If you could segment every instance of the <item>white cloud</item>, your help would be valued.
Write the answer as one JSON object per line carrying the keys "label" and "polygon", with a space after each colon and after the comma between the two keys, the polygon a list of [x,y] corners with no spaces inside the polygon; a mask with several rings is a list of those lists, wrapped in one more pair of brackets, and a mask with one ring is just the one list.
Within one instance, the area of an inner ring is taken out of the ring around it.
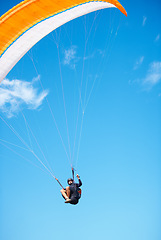
{"label": "white cloud", "polygon": [[72,68],[75,68],[75,65],[78,60],[78,57],[76,56],[77,50],[76,52],[77,47],[75,46],[71,46],[71,48],[70,48],[66,50],[65,49],[64,56],[64,62],[63,60],[64,65],[68,65]]}
{"label": "white cloud", "polygon": [[39,91],[39,89],[33,86],[37,84],[37,82],[40,77],[39,75],[37,78],[35,78],[30,82],[18,80],[13,80],[11,81],[7,79],[4,79],[0,85],[0,110],[8,116],[6,117],[11,117],[13,116],[21,110],[24,105],[29,109],[36,109],[40,106],[41,106],[44,99],[48,94],[48,91],[44,90],[43,91]]}
{"label": "white cloud", "polygon": [[145,26],[147,19],[147,17],[143,16],[143,21],[142,26]]}
{"label": "white cloud", "polygon": [[159,41],[160,37],[160,35],[159,33],[155,39],[155,42]]}
{"label": "white cloud", "polygon": [[136,62],[134,66],[134,70],[138,69],[142,64],[144,60],[144,56],[141,56]]}
{"label": "white cloud", "polygon": [[161,62],[154,62],[150,64],[148,71],[145,78],[143,80],[143,84],[150,88],[151,88],[155,85],[161,81]]}

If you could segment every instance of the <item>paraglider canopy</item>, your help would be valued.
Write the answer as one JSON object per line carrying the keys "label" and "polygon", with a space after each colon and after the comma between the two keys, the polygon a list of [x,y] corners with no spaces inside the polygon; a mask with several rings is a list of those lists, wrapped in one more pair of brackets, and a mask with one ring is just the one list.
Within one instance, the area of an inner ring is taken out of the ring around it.
{"label": "paraglider canopy", "polygon": [[25,0],[13,8],[3,15],[0,19],[0,81],[1,82],[18,61],[39,41],[44,37],[55,29],[64,24],[74,19],[94,11],[106,8],[110,8],[113,7],[118,8],[121,12],[127,16],[127,14],[125,10],[120,3],[116,0],[106,0],[102,1],[96,0],[89,1],[75,0],[66,0],[62,1],[54,0]]}

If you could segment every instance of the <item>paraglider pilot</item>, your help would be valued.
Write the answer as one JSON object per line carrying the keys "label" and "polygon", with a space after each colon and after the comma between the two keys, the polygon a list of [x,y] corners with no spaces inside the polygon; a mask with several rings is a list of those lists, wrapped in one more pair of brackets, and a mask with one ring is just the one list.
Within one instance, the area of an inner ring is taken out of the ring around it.
{"label": "paraglider pilot", "polygon": [[77,204],[81,196],[81,191],[80,187],[82,184],[82,183],[78,174],[77,173],[78,182],[80,183],[75,183],[73,179],[71,178],[68,179],[67,182],[69,186],[67,186],[64,190],[64,188],[60,191],[62,195],[65,200],[65,203],[69,203],[75,205]]}

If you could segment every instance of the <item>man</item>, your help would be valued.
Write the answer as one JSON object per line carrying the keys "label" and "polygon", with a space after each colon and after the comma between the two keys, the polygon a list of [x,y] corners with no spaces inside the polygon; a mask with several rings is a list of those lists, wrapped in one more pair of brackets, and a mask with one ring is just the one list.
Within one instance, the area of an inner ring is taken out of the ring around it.
{"label": "man", "polygon": [[73,179],[71,178],[70,177],[67,181],[69,186],[68,185],[65,189],[61,189],[61,193],[64,199],[66,200],[65,203],[69,203],[75,205],[77,204],[80,198],[80,188],[79,188],[82,184],[82,183],[78,174],[77,175],[77,176],[79,183],[75,183]]}

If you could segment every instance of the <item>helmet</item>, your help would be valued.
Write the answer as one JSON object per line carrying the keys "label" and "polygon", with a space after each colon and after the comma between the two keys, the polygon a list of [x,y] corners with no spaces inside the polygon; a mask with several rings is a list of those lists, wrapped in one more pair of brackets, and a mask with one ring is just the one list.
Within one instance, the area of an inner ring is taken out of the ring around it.
{"label": "helmet", "polygon": [[68,185],[70,180],[71,181],[73,182],[73,179],[71,178],[70,177],[67,181]]}

